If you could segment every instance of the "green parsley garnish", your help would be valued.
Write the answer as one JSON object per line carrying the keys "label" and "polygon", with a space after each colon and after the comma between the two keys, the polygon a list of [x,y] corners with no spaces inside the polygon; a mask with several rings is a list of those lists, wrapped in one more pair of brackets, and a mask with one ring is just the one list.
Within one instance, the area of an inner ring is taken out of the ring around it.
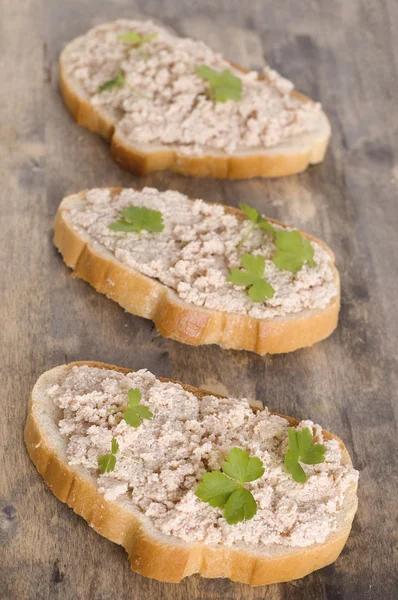
{"label": "green parsley garnish", "polygon": [[248,453],[237,447],[233,447],[222,466],[223,473],[216,471],[205,473],[201,482],[196,489],[196,496],[213,507],[224,508],[224,517],[230,525],[237,524],[245,519],[249,520],[253,518],[257,511],[257,504],[250,491],[244,487],[244,483],[259,479],[265,473],[262,461],[256,457],[249,457]]}
{"label": "green parsley garnish", "polygon": [[270,232],[275,233],[275,229],[270,223],[265,220],[262,216],[256,209],[251,207],[246,204],[242,203],[238,205],[240,209],[247,217],[252,223],[252,224],[247,231],[241,241],[238,245],[238,247],[242,246],[253,230],[257,226],[261,228]]}
{"label": "green parsley garnish", "polygon": [[[123,87],[126,83],[125,75],[123,70],[120,70],[118,74],[115,77],[101,85],[98,89],[98,94],[112,89],[115,87]],[[152,99],[143,94],[128,84],[128,88],[136,95],[147,100],[151,100]]]}
{"label": "green parsley garnish", "polygon": [[284,457],[284,462],[286,470],[293,478],[297,483],[304,483],[307,478],[305,473],[299,462],[310,464],[319,464],[324,462],[326,449],[324,445],[320,444],[313,444],[313,436],[309,428],[298,431],[293,427],[289,427],[288,433],[289,448]]}
{"label": "green parsley garnish", "polygon": [[299,272],[306,262],[312,267],[316,265],[313,258],[314,254],[314,250],[310,242],[302,236],[300,232],[296,230],[290,231],[276,229],[259,214],[257,210],[246,204],[239,204],[239,207],[242,211],[252,223],[237,247],[241,247],[255,227],[259,227],[273,234],[275,244],[277,251],[272,259],[274,264],[281,270],[286,270],[293,273]]}
{"label": "green parsley garnish", "polygon": [[124,414],[124,419],[126,423],[136,428],[139,427],[144,419],[150,420],[153,418],[153,414],[148,407],[139,404],[142,397],[141,392],[139,388],[132,388],[128,390],[128,399],[129,397],[128,407]]}
{"label": "green parsley garnish", "polygon": [[275,231],[275,244],[278,250],[273,258],[274,263],[280,270],[286,270],[293,273],[300,271],[306,261],[312,267],[316,265],[313,258],[314,254],[314,250],[309,240],[303,238],[299,231],[294,230],[292,231]]}
{"label": "green parsley garnish", "polygon": [[205,65],[202,65],[196,68],[196,74],[209,82],[211,92],[211,96],[215,101],[224,102],[229,99],[237,101],[240,100],[242,92],[242,81],[229,70],[218,72]]}
{"label": "green parsley garnish", "polygon": [[98,93],[101,93],[112,89],[115,87],[120,87],[124,85],[125,83],[125,75],[123,70],[120,70],[118,74],[115,77],[101,85],[98,89]]}
{"label": "green parsley garnish", "polygon": [[161,232],[164,228],[162,213],[156,210],[152,210],[145,207],[139,207],[131,206],[121,211],[122,219],[108,225],[109,228],[115,231],[124,232],[135,232],[139,233],[143,230],[154,232]]}
{"label": "green parsley garnish", "polygon": [[134,32],[129,32],[118,36],[118,39],[132,44],[136,47],[140,47],[144,44],[152,40],[158,36],[158,33],[149,34],[144,36],[138,33]]}
{"label": "green parsley garnish", "polygon": [[116,439],[114,437],[111,443],[111,453],[109,454],[100,455],[98,458],[98,466],[101,474],[113,471],[116,465],[116,456],[115,456],[119,449],[119,445]]}
{"label": "green parsley garnish", "polygon": [[274,295],[274,288],[264,279],[265,260],[262,255],[244,254],[241,259],[241,263],[244,270],[234,268],[227,277],[227,281],[231,282],[238,286],[242,286],[248,289],[248,295],[253,302],[264,302],[265,298],[272,298]]}

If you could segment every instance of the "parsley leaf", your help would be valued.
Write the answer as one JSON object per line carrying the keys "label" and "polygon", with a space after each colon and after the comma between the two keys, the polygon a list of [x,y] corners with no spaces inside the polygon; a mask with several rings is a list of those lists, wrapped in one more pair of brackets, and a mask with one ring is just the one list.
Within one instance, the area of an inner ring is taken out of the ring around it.
{"label": "parsley leaf", "polygon": [[253,481],[261,477],[264,473],[263,463],[256,457],[249,457],[248,453],[237,447],[233,447],[229,453],[227,459],[222,465],[222,469],[225,474],[243,484],[243,483]]}
{"label": "parsley leaf", "polygon": [[114,88],[115,87],[120,87],[124,85],[125,83],[125,78],[124,71],[120,70],[118,74],[115,77],[101,85],[98,89],[98,93],[103,93],[101,92],[107,91]]}
{"label": "parsley leaf", "polygon": [[288,271],[294,273],[298,272],[306,262],[312,267],[316,265],[313,258],[314,254],[314,250],[310,242],[302,236],[300,232],[296,230],[290,231],[276,229],[260,215],[257,210],[246,204],[239,204],[240,209],[252,223],[239,244],[238,248],[243,245],[255,227],[259,227],[273,234],[275,244],[277,251],[272,260],[279,269]]}
{"label": "parsley leaf", "polygon": [[213,507],[225,508],[224,515],[229,524],[235,524],[241,521],[253,518],[257,511],[257,504],[251,492],[244,487],[244,483],[256,480],[264,474],[263,462],[256,457],[249,457],[248,453],[234,446],[230,451],[222,467],[223,473],[214,471],[205,473],[201,482],[196,489],[196,496]]}
{"label": "parsley leaf", "polygon": [[249,520],[253,518],[257,512],[257,505],[255,500],[250,491],[243,487],[241,487],[233,492],[230,496],[225,506],[224,515],[228,523],[232,525],[245,520]]}
{"label": "parsley leaf", "polygon": [[240,209],[254,225],[259,225],[262,229],[275,233],[275,228],[267,221],[264,218],[257,210],[244,203],[240,203],[239,206]]}
{"label": "parsley leaf", "polygon": [[254,208],[245,203],[239,203],[239,208],[247,217],[253,224],[257,224],[262,218],[262,217],[258,211]]}
{"label": "parsley leaf", "polygon": [[151,420],[153,417],[153,413],[145,406],[139,405],[142,396],[139,388],[132,388],[128,390],[128,399],[129,397],[128,407],[124,414],[124,419],[126,423],[136,428],[139,427],[144,419]]}
{"label": "parsley leaf", "polygon": [[253,302],[264,302],[266,298],[272,298],[274,295],[274,290],[270,284],[264,279],[265,261],[264,257],[260,255],[246,254],[241,257],[241,263],[245,271],[234,268],[227,277],[227,281],[231,282],[238,286],[247,287],[248,289],[248,295]]}
{"label": "parsley leaf", "polygon": [[218,72],[205,65],[202,65],[196,68],[196,74],[200,77],[208,81],[211,92],[211,94],[215,101],[221,102],[225,102],[229,99],[237,101],[240,100],[242,92],[242,81],[229,70]]}
{"label": "parsley leaf", "polygon": [[265,264],[265,260],[263,256],[250,254],[246,254],[242,256],[241,261],[243,267],[257,279],[262,277],[264,273]]}
{"label": "parsley leaf", "polygon": [[114,456],[118,451],[119,449],[119,445],[116,439],[117,438],[113,438],[111,444],[111,451]]}
{"label": "parsley leaf", "polygon": [[297,483],[305,483],[307,478],[305,473],[299,462],[306,464],[319,464],[324,462],[326,449],[324,445],[320,444],[313,444],[313,436],[309,428],[299,431],[291,426],[288,431],[288,440],[289,444],[288,449],[284,457],[284,462],[286,470],[293,478]]}
{"label": "parsley leaf", "polygon": [[196,494],[202,501],[210,504],[210,506],[223,508],[224,507],[231,494],[238,488],[237,484],[231,479],[225,475],[219,472],[209,472],[204,474],[202,481],[197,487]]}
{"label": "parsley leaf", "polygon": [[140,47],[144,44],[152,40],[158,36],[158,33],[149,34],[144,36],[138,33],[134,32],[129,32],[118,36],[118,39],[132,44],[136,47]]}
{"label": "parsley leaf", "polygon": [[296,457],[289,451],[287,451],[284,457],[284,463],[286,470],[293,478],[296,482],[301,483],[305,483],[306,479],[306,475],[303,469],[299,463]]}
{"label": "parsley leaf", "polygon": [[135,232],[139,233],[143,230],[154,232],[160,232],[164,230],[164,226],[162,214],[160,211],[149,209],[145,207],[139,207],[131,206],[121,211],[122,219],[108,225],[108,227],[114,231],[125,232]]}
{"label": "parsley leaf", "polygon": [[111,448],[111,453],[109,454],[100,455],[98,458],[98,466],[101,474],[113,471],[116,465],[116,455],[119,449],[119,445],[116,439],[112,437]]}
{"label": "parsley leaf", "polygon": [[113,471],[116,465],[116,459],[115,455],[111,454],[106,454],[98,457],[98,464],[101,475],[102,474],[106,472],[110,472]]}
{"label": "parsley leaf", "polygon": [[280,269],[295,273],[301,269],[306,261],[311,266],[315,266],[316,264],[313,258],[314,254],[314,250],[309,240],[303,238],[299,231],[295,230],[291,231],[275,231],[275,243],[277,251],[273,259],[274,264]]}

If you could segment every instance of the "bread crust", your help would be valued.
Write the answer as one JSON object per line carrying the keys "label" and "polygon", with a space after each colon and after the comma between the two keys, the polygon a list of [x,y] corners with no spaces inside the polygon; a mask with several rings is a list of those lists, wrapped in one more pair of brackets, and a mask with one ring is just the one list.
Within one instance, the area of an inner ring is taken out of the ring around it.
{"label": "bread crust", "polygon": [[[296,151],[282,150],[276,152],[272,149],[257,153],[241,155],[230,155],[222,153],[193,156],[182,154],[175,149],[166,147],[148,152],[127,142],[116,130],[116,123],[105,116],[101,110],[94,107],[84,95],[78,91],[66,72],[64,62],[68,49],[67,45],[59,58],[59,75],[60,89],[65,105],[78,124],[103,137],[111,144],[111,154],[123,169],[140,176],[146,175],[154,171],[165,170],[184,175],[203,177],[234,179],[243,179],[255,177],[263,177],[272,178],[294,174],[304,171],[311,164],[316,164],[322,161],[325,155],[330,137],[330,124],[325,114],[321,113],[327,125],[324,136],[304,145],[301,149]],[[294,95],[305,102],[313,102],[310,98],[293,90]],[[231,62],[234,67],[244,72],[247,70]]]}
{"label": "bread crust", "polygon": [[[65,263],[74,270],[74,276],[79,277],[90,283],[96,290],[119,303],[125,310],[135,315],[151,319],[160,333],[164,336],[189,345],[217,344],[226,349],[247,350],[261,355],[290,352],[300,348],[309,346],[329,336],[337,326],[340,303],[340,288],[338,272],[334,265],[334,254],[322,241],[302,231],[303,236],[321,245],[330,254],[338,292],[325,309],[310,310],[288,316],[271,319],[258,319],[245,315],[211,310],[183,302],[174,291],[159,282],[144,275],[120,262],[109,253],[103,252],[70,227],[65,216],[69,204],[75,200],[80,200],[84,198],[86,190],[63,199],[59,207],[54,223],[54,243],[63,257]],[[242,215],[240,210],[230,207],[223,207],[229,212]],[[112,193],[118,193],[123,188],[110,188]],[[281,225],[278,221],[269,218],[270,222]]]}
{"label": "bread crust", "polygon": [[[143,522],[133,513],[114,501],[107,501],[98,491],[94,479],[82,476],[71,468],[53,445],[40,423],[40,381],[58,369],[71,368],[75,365],[87,365],[100,368],[114,369],[126,374],[132,370],[96,362],[83,361],[69,364],[46,373],[38,380],[31,394],[24,436],[29,455],[45,482],[58,499],[65,503],[86,520],[95,531],[110,540],[123,546],[128,554],[131,568],[144,576],[167,582],[180,582],[184,577],[197,573],[206,578],[227,577],[233,581],[258,586],[298,579],[333,562],[341,552],[349,535],[357,505],[355,490],[344,524],[344,528],[324,543],[274,556],[265,556],[258,553],[228,547],[208,546],[199,543],[188,544],[171,537],[159,536],[148,531]],[[201,397],[210,393],[181,383],[183,388]],[[348,452],[340,439],[328,432],[323,432],[326,439],[337,438],[349,461]],[[299,422],[295,419],[286,417],[293,426]],[[161,381],[173,381],[160,377]]]}

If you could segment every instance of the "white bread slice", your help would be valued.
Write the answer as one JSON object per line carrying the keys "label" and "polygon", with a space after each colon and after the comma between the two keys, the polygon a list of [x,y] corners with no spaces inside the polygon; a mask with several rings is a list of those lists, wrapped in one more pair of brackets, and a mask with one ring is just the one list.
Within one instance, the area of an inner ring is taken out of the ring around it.
{"label": "white bread slice", "polygon": [[[116,161],[125,169],[139,175],[146,175],[152,171],[167,170],[189,176],[234,179],[242,179],[254,177],[280,177],[304,171],[311,164],[316,164],[322,161],[326,152],[331,132],[329,120],[323,111],[318,114],[316,126],[313,131],[293,136],[284,142],[268,148],[260,147],[230,154],[209,148],[200,155],[189,155],[181,153],[172,145],[134,144],[127,140],[118,127],[119,116],[108,110],[93,105],[90,101],[90,97],[76,79],[69,75],[67,67],[70,55],[75,52],[82,36],[68,44],[61,53],[59,61],[59,73],[60,89],[66,106],[78,124],[104,137],[111,145],[111,152]],[[314,101],[304,95],[294,90],[290,93],[305,103]],[[237,73],[248,71],[231,62],[231,69]]]}
{"label": "white bread slice", "polygon": [[[123,496],[116,501],[108,501],[98,492],[97,479],[82,467],[70,466],[67,461],[66,452],[67,440],[62,437],[58,428],[61,411],[45,391],[47,387],[62,381],[68,371],[75,365],[85,365],[128,373],[130,370],[95,362],[81,362],[57,367],[43,374],[33,388],[25,430],[25,440],[29,455],[45,482],[56,496],[84,518],[93,529],[110,540],[123,546],[128,553],[131,568],[140,574],[163,581],[178,582],[185,577],[197,572],[204,577],[227,577],[234,581],[256,586],[288,581],[299,578],[336,560],[346,542],[357,507],[356,484],[352,484],[345,496],[343,506],[339,512],[337,528],[325,541],[303,548],[280,546],[275,545],[227,547],[184,542],[174,537],[164,535],[154,528],[147,517],[138,511],[130,501]],[[337,439],[343,452],[343,464],[351,465],[350,457],[343,443],[333,434],[323,431],[324,440]],[[181,384],[183,388],[201,398],[209,393],[197,388]],[[297,420],[285,416],[294,427],[298,424]]]}
{"label": "white bread slice", "polygon": [[[268,319],[259,319],[243,314],[211,310],[184,302],[175,291],[158,281],[140,273],[130,266],[117,260],[113,254],[87,234],[76,230],[71,224],[68,211],[80,206],[88,190],[64,198],[60,205],[55,219],[54,232],[54,242],[67,265],[74,270],[74,275],[87,281],[98,291],[117,302],[128,312],[152,320],[161,335],[190,345],[217,344],[224,348],[252,351],[261,355],[288,352],[311,345],[329,336],[337,326],[340,303],[340,285],[338,272],[334,265],[334,254],[324,243],[311,235],[301,232],[303,236],[321,245],[330,255],[332,268],[338,292],[324,309],[312,309]],[[230,207],[224,207],[227,212],[242,215],[240,210]],[[111,194],[121,193],[122,188],[111,188]],[[269,219],[272,223],[283,225],[277,221]]]}

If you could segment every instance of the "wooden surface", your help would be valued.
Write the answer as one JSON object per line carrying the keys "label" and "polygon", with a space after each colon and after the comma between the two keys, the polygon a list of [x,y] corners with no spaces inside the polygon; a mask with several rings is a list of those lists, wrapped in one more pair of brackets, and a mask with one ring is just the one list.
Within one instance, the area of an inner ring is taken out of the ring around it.
{"label": "wooden surface", "polygon": [[[397,133],[398,61],[397,43],[398,7],[396,0],[288,0],[277,2],[270,0],[128,0],[88,1],[0,0],[0,176],[1,215],[0,222],[0,363],[1,380],[0,442],[0,600],[121,600],[134,598],[159,600],[341,600],[388,600],[397,597],[397,555],[394,534],[397,524],[396,432],[397,391],[396,341],[398,337],[396,313],[398,293],[396,262],[398,169]],[[123,550],[99,536],[49,492],[26,455],[22,437],[28,394],[37,377],[45,370],[64,362],[81,359],[99,360],[134,368],[147,367],[158,374],[216,390],[260,399],[271,408],[301,418],[310,417],[344,438],[360,471],[360,507],[346,548],[337,563],[298,582],[254,589],[222,580],[203,580],[196,576],[176,585],[153,582],[131,572]],[[232,204],[245,201],[275,218],[298,225],[324,239],[334,249],[342,278],[342,308],[339,328],[329,340],[294,354],[262,358],[212,347],[190,348],[157,336],[150,322],[129,315],[83,282],[73,279],[51,243],[51,222],[61,197],[94,185],[146,185],[179,190],[192,196]],[[246,67],[261,68],[265,59],[296,83],[298,89],[322,102],[332,122],[333,136],[325,162],[301,175],[274,181],[229,182],[187,179],[169,174],[155,174],[140,181],[119,169],[110,156],[107,144],[77,126],[63,108],[57,87],[57,57],[64,44],[93,25],[120,17],[157,17],[180,33],[200,38]]]}

